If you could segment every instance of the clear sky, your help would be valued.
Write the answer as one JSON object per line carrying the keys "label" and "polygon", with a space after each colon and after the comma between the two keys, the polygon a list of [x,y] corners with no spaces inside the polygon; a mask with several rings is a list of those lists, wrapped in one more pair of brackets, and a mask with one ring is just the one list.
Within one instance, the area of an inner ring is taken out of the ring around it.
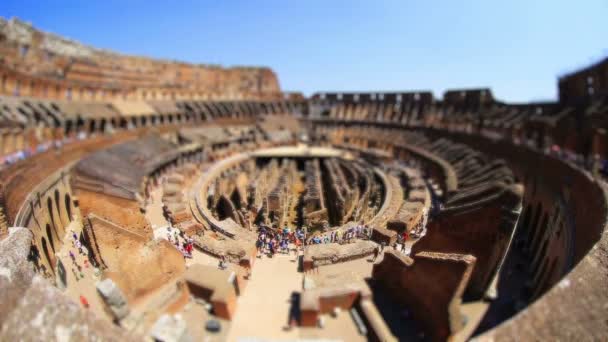
{"label": "clear sky", "polygon": [[84,43],[125,53],[193,62],[232,65],[263,65],[271,67],[278,74],[282,89],[310,94],[316,91],[391,90],[432,90],[439,98],[445,89],[465,87],[491,87],[497,99],[514,102],[556,99],[556,77],[608,56],[608,0],[456,0],[336,1],[326,0],[228,1],[90,0],[62,1],[0,0],[0,16],[7,18],[17,16],[39,28],[75,39]]}

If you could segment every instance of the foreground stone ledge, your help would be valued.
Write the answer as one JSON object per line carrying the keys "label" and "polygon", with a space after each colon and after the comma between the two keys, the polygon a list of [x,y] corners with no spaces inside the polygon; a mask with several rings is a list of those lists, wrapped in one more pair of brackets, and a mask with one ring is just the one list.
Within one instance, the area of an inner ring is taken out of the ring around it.
{"label": "foreground stone ledge", "polygon": [[22,297],[27,289],[30,285],[34,276],[33,266],[28,262],[27,257],[30,250],[30,245],[33,234],[29,229],[21,227],[9,228],[9,234],[4,240],[0,241],[0,325],[8,318],[11,311]]}

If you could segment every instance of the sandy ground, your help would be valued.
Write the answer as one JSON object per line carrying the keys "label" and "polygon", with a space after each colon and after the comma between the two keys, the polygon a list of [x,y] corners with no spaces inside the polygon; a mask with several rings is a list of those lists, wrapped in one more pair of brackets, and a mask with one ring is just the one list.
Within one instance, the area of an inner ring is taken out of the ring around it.
{"label": "sandy ground", "polygon": [[322,317],[324,324],[324,328],[302,328],[300,335],[301,339],[316,340],[324,340],[352,342],[361,341],[367,341],[367,337],[359,333],[354,323],[349,311],[340,311],[335,317],[331,315],[323,315]]}
{"label": "sandy ground", "polygon": [[[221,342],[226,341],[231,325],[231,321],[222,320],[215,317],[208,313],[204,306],[191,300],[180,314],[184,319],[188,326],[188,331],[193,341],[214,342]],[[210,318],[219,321],[221,328],[219,332],[213,333],[206,331],[205,324]]]}
{"label": "sandy ground", "polygon": [[277,255],[272,258],[264,256],[256,261],[247,288],[239,299],[236,313],[232,322],[232,328],[228,337],[227,341],[236,341],[257,338],[288,339],[298,339],[298,328],[287,329],[291,304],[292,294],[300,292],[302,287],[302,274],[297,271],[298,263],[294,261],[294,255]]}
{"label": "sandy ground", "polygon": [[146,209],[146,217],[150,223],[154,232],[154,238],[166,238],[166,232],[163,232],[162,228],[169,225],[163,214],[162,205],[162,187],[158,187],[150,191],[150,197],[148,200],[148,204],[145,209]]}
{"label": "sandy ground", "polygon": [[[237,309],[227,341],[284,340],[309,339],[321,339],[337,341],[365,341],[366,337],[360,335],[348,311],[343,311],[334,317],[330,315],[323,315],[324,328],[302,328],[294,326],[289,328],[290,319],[299,309],[299,305],[292,305],[292,299],[294,295],[299,296],[302,290],[303,274],[297,271],[298,265],[293,255],[284,255],[278,254],[271,258],[264,256],[256,261],[250,281],[247,288],[239,299]],[[361,274],[371,274],[371,264],[364,260],[360,263],[354,262],[346,264],[348,268],[356,264]],[[333,268],[327,271],[336,271]]]}
{"label": "sandy ground", "polygon": [[[82,230],[82,225],[78,222],[81,220],[73,220],[66,229],[66,234],[63,240],[63,245],[58,254],[58,258],[65,268],[66,282],[65,294],[77,303],[84,307],[81,303],[80,296],[84,297],[89,305],[88,309],[94,312],[97,316],[111,321],[111,317],[105,312],[105,305],[97,292],[96,284],[100,279],[92,265],[86,266],[85,261],[87,257],[80,253],[74,244],[74,240],[72,236],[72,231],[79,235]],[[70,258],[69,254],[70,250],[75,256],[75,262]]]}

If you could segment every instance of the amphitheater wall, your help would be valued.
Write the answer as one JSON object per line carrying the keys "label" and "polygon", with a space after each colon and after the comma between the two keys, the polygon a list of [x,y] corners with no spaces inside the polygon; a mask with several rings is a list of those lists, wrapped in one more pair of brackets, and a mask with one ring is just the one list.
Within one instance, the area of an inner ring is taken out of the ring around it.
{"label": "amphitheater wall", "polygon": [[445,341],[452,334],[462,327],[462,319],[459,307],[462,293],[469,279],[470,273],[474,266],[475,258],[471,256],[421,252],[412,259],[400,255],[396,252],[388,250],[379,264],[375,264],[372,273],[372,277],[391,297],[412,310],[413,315],[431,335],[432,341]]}
{"label": "amphitheater wall", "polygon": [[[498,327],[482,335],[482,339],[518,340],[547,339],[556,336],[600,336],[606,332],[605,325],[606,308],[601,306],[606,300],[606,292],[596,290],[605,287],[606,273],[603,266],[607,261],[608,240],[605,228],[608,215],[606,190],[603,185],[584,170],[570,163],[522,145],[516,145],[506,140],[495,140],[480,136],[437,129],[427,129],[413,128],[436,138],[448,138],[455,142],[464,143],[490,156],[506,160],[519,182],[525,186],[522,211],[515,234],[514,242],[523,241],[531,275],[530,284],[531,300],[537,299],[524,310]],[[409,129],[400,125],[389,123],[374,123],[375,126]],[[369,122],[350,122],[351,126],[368,126]]]}
{"label": "amphitheater wall", "polygon": [[[456,142],[464,143],[488,155],[506,160],[516,176],[517,180],[525,186],[524,200],[522,206],[525,212],[528,207],[533,207],[541,202],[540,211],[548,216],[558,211],[562,217],[568,236],[572,236],[572,240],[566,243],[572,250],[570,261],[565,261],[572,266],[582,259],[600,238],[605,226],[608,210],[606,206],[606,198],[602,186],[585,171],[567,162],[520,145],[515,145],[508,141],[502,141],[492,140],[481,136],[434,129],[413,129],[422,131],[436,138],[446,137]],[[374,126],[409,129],[398,125],[387,123],[379,123]],[[350,122],[349,126],[369,126],[370,122]],[[532,231],[529,227],[517,231]],[[551,236],[557,237],[557,228]],[[333,122],[323,120],[319,122]],[[539,223],[530,221],[534,225]]]}
{"label": "amphitheater wall", "polygon": [[608,215],[606,190],[604,186],[585,171],[569,163],[522,146],[517,146],[505,141],[491,141],[482,137],[452,134],[452,139],[469,144],[493,156],[505,159],[526,188],[523,205],[524,211],[515,237],[524,241],[529,257],[532,275],[531,299],[536,301],[512,318],[484,334],[480,338],[507,340],[542,340],[557,336],[593,336],[598,339],[606,333],[605,318],[607,293],[596,289],[605,287],[606,277],[605,265],[607,260],[608,240],[605,227]]}
{"label": "amphitheater wall", "polygon": [[63,244],[64,237],[68,231],[67,227],[77,214],[78,210],[73,204],[72,200],[73,196],[69,184],[69,174],[62,169],[48,177],[35,187],[34,191],[29,194],[16,216],[15,224],[26,227],[32,231],[33,235],[32,245],[35,251],[32,255],[37,269],[47,276],[53,275],[56,265],[56,256]]}
{"label": "amphitheater wall", "polygon": [[516,222],[504,222],[506,211],[512,211],[518,215],[521,205],[521,194],[506,191],[500,196],[475,206],[475,210],[468,208],[461,208],[442,212],[428,224],[427,234],[413,246],[412,253],[415,254],[421,251],[432,251],[446,253],[454,253],[475,255],[477,259],[476,265],[467,288],[467,295],[477,299],[482,297],[493,279],[502,260],[511,242]]}
{"label": "amphitheater wall", "polygon": [[453,139],[466,143],[481,151],[498,158],[505,159],[517,177],[525,185],[525,193],[523,207],[533,206],[540,204],[541,213],[549,215],[560,211],[565,217],[566,229],[571,232],[573,247],[571,266],[580,261],[600,238],[605,228],[608,211],[604,188],[587,172],[569,163],[548,155],[534,151],[526,147],[514,145],[505,141],[492,141],[483,137],[459,134],[450,134]]}

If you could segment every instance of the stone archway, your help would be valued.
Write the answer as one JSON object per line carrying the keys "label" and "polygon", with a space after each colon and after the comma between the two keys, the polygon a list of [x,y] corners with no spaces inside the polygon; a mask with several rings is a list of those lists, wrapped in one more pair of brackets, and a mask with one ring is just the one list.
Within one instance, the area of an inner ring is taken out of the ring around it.
{"label": "stone archway", "polygon": [[46,232],[47,238],[51,246],[52,251],[55,252],[55,246],[53,237],[50,224],[47,223],[46,226]]}
{"label": "stone archway", "polygon": [[64,197],[65,206],[66,212],[68,219],[68,223],[72,221],[71,203],[71,199],[69,195],[69,194],[66,193]]}
{"label": "stone archway", "polygon": [[41,242],[42,248],[47,262],[52,268],[52,260],[48,249],[47,240],[43,237],[42,237]]}

